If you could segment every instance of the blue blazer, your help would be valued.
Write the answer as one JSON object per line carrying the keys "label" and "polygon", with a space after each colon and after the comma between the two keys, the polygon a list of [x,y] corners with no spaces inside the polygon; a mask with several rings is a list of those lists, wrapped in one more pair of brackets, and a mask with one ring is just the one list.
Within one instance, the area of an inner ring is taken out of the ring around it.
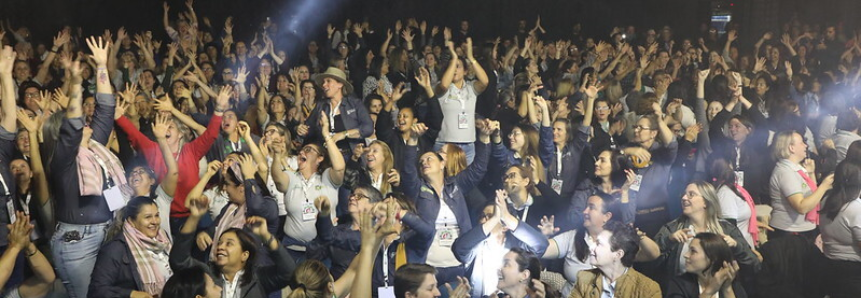
{"label": "blue blazer", "polygon": [[[364,138],[371,136],[374,132],[374,124],[371,119],[368,111],[359,98],[352,94],[343,98],[339,107],[341,116],[346,130],[358,128],[360,132],[360,138],[354,139],[348,139],[352,144],[364,141]],[[324,131],[319,124],[320,113],[324,112],[329,116],[331,112],[331,106],[327,100],[325,100],[318,103],[304,123],[309,126],[309,131],[306,140],[313,140],[322,139]]]}
{"label": "blue blazer", "polygon": [[[487,170],[487,165],[489,157],[488,144],[478,141],[475,145],[476,154],[473,162],[463,171],[455,176],[446,178],[443,193],[443,198],[455,215],[460,231],[465,232],[473,228],[466,202],[465,195],[475,187],[483,178]],[[427,223],[434,226],[440,210],[440,199],[431,186],[421,178],[417,168],[418,160],[418,148],[414,146],[407,146],[404,155],[404,171],[401,186],[408,198],[414,201],[419,217]]]}

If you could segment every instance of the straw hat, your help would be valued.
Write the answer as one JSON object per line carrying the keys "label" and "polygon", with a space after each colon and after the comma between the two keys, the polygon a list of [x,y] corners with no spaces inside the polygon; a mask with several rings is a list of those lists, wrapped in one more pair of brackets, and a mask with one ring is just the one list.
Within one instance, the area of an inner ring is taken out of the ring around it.
{"label": "straw hat", "polygon": [[314,75],[313,79],[318,86],[322,87],[324,78],[329,78],[333,79],[343,84],[343,90],[342,90],[345,95],[353,93],[353,87],[351,83],[347,80],[345,72],[340,69],[334,67],[330,67],[325,71],[327,72]]}

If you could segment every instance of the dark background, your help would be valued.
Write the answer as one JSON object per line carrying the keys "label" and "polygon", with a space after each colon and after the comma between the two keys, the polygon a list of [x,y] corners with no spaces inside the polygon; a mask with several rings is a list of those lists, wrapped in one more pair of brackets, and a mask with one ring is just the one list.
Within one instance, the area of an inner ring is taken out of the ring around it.
{"label": "dark background", "polygon": [[[570,33],[573,23],[580,22],[587,36],[605,36],[613,26],[634,25],[639,29],[672,26],[678,38],[697,35],[701,23],[708,21],[714,4],[720,2],[732,11],[734,20],[742,25],[742,39],[752,40],[767,30],[779,29],[781,24],[795,16],[805,23],[836,24],[845,19],[848,33],[856,26],[855,16],[861,13],[861,0],[729,0],[722,1],[700,0],[407,0],[197,0],[194,6],[198,16],[209,16],[216,27],[221,27],[226,15],[236,16],[237,34],[241,37],[269,15],[284,28],[287,21],[294,21],[303,35],[322,36],[327,20],[340,20],[346,17],[357,19],[369,19],[376,27],[391,26],[397,18],[415,17],[430,20],[429,24],[457,28],[459,21],[465,19],[470,21],[472,31],[479,36],[510,36],[520,19],[527,19],[529,29],[533,26],[536,15],[541,14],[543,25],[552,37]],[[31,29],[38,42],[50,42],[50,38],[64,25],[81,26],[86,34],[100,34],[106,27],[114,30],[123,24],[131,32],[151,29],[156,36],[164,36],[162,21],[162,0],[0,0],[0,18],[11,20],[14,27],[25,25]],[[171,20],[185,7],[182,1],[171,0]]]}

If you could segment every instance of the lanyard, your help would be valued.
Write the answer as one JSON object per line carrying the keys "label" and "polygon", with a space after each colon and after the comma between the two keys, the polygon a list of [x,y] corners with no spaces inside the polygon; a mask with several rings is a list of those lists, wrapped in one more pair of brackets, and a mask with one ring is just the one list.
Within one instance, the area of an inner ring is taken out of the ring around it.
{"label": "lanyard", "polygon": [[5,179],[1,173],[0,176],[0,184],[2,184],[3,190],[4,191],[6,196],[12,195],[7,184],[5,181]]}
{"label": "lanyard", "polygon": [[[241,137],[237,143],[236,141],[236,144],[228,139],[228,141],[233,151],[231,152],[240,152],[242,149],[242,140]],[[177,157],[178,159],[178,156]]]}
{"label": "lanyard", "polygon": [[740,168],[740,153],[741,155],[740,149],[737,145],[735,149],[736,153],[736,162],[735,166],[737,170],[738,169]]}
{"label": "lanyard", "polygon": [[563,157],[561,150],[557,149],[556,151],[557,163],[557,168],[556,170],[557,176],[558,179],[561,174],[562,170],[562,155]]}
{"label": "lanyard", "polygon": [[335,118],[337,109],[341,108],[340,107],[340,104],[336,106],[331,108],[330,111],[329,124],[330,128],[330,132],[335,132]]}
{"label": "lanyard", "polygon": [[97,162],[102,169],[103,171],[102,170],[103,177],[105,182],[104,189],[108,189],[114,186],[114,182],[111,177],[108,173],[108,168],[105,164],[103,160],[99,157],[99,155],[94,153],[93,155],[95,158]]}
{"label": "lanyard", "polygon": [[22,210],[24,211],[25,215],[29,215],[30,213],[29,203],[31,202],[31,197],[32,197],[30,193],[28,193],[25,198],[19,199],[20,202],[22,206]]}
{"label": "lanyard", "polygon": [[305,197],[305,201],[309,203],[308,196],[308,191],[310,186],[314,185],[314,180],[316,179],[317,175],[318,174],[313,174],[313,175],[310,179],[306,180],[304,180],[304,178],[301,173],[297,172],[298,176],[301,178],[303,195]]}
{"label": "lanyard", "polygon": [[371,172],[369,170],[369,173],[368,173],[371,179],[371,183],[373,187],[379,190],[380,190],[382,185],[383,173],[377,176],[376,180]]}
{"label": "lanyard", "polygon": [[389,270],[389,259],[388,254],[389,246],[384,243],[383,244],[383,249],[382,266],[384,281],[384,286],[387,287],[389,286],[388,282]]}

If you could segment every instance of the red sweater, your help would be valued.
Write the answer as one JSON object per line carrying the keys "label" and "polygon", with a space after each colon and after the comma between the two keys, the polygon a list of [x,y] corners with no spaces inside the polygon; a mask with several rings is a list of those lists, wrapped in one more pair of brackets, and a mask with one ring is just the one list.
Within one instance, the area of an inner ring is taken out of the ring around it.
{"label": "red sweater", "polygon": [[[171,217],[189,217],[189,212],[185,205],[185,200],[188,194],[199,181],[199,162],[206,154],[219,135],[222,120],[221,116],[212,116],[205,133],[194,140],[183,145],[178,155],[174,154],[178,158],[177,162],[178,168],[178,179],[173,201],[171,205]],[[157,142],[152,141],[137,129],[127,117],[123,116],[116,120],[116,124],[127,133],[131,144],[138,152],[143,154],[148,164],[161,182],[167,170],[162,153]]]}

